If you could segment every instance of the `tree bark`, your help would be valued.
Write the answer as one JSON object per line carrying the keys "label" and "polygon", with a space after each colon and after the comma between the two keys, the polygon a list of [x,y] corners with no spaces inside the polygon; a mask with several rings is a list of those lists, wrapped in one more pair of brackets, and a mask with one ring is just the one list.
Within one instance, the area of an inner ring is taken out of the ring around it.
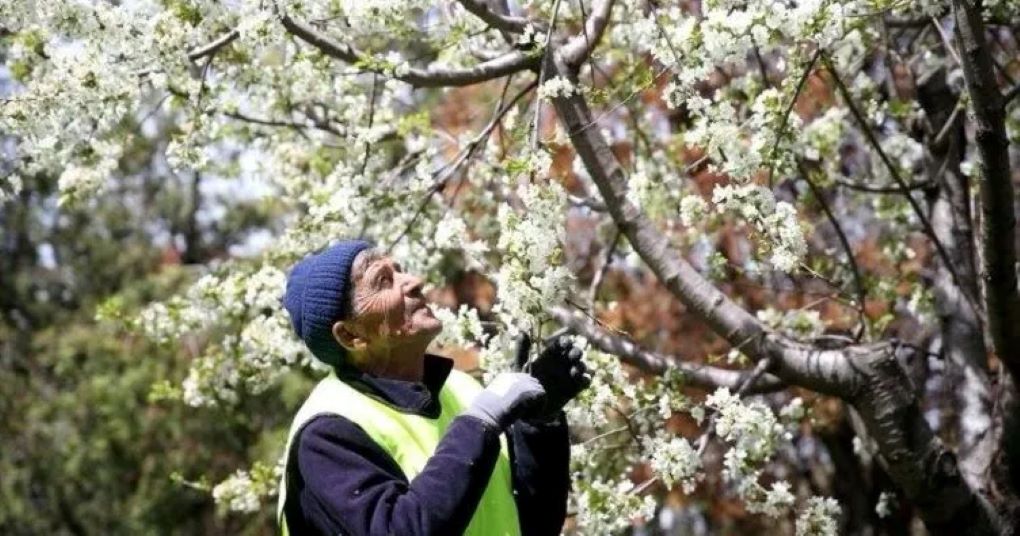
{"label": "tree bark", "polygon": [[962,114],[954,113],[957,99],[947,84],[945,70],[941,69],[919,82],[918,90],[919,101],[927,116],[933,133],[927,144],[929,153],[928,172],[930,182],[939,185],[931,202],[931,221],[937,237],[944,245],[965,288],[956,287],[946,266],[939,263],[934,281],[935,303],[941,329],[942,348],[948,365],[958,407],[957,420],[960,432],[957,450],[962,474],[975,491],[987,490],[989,472],[995,446],[991,425],[992,394],[988,368],[988,357],[981,318],[964,295],[979,296],[970,205],[969,180],[960,170],[965,140]]}
{"label": "tree bark", "polygon": [[[678,358],[648,351],[622,336],[613,334],[597,326],[582,314],[569,311],[563,308],[553,308],[548,311],[562,325],[583,336],[595,347],[602,351],[619,357],[621,361],[649,373],[660,375],[671,369],[680,370],[688,384],[705,389],[713,390],[719,387],[725,387],[735,392],[740,386],[749,371],[732,370],[699,363],[688,363]],[[771,374],[763,374],[747,390],[747,394],[758,394],[778,391],[787,388],[786,384]]]}
{"label": "tree bark", "polygon": [[1020,380],[1020,292],[1016,274],[1015,196],[1012,180],[1005,127],[1005,110],[994,72],[992,60],[979,7],[973,0],[954,0],[953,4],[962,66],[975,120],[975,139],[981,159],[980,183],[982,218],[981,244],[983,255],[984,301],[993,349],[1015,380]]}
{"label": "tree bark", "polygon": [[[365,68],[367,70],[377,72],[405,82],[416,87],[443,87],[466,86],[506,76],[524,70],[536,67],[541,58],[529,52],[513,51],[491,60],[461,69],[433,68],[425,70],[412,67],[401,73],[387,73],[380,69]],[[329,56],[351,64],[356,65],[370,59],[366,54],[344,43],[336,41],[307,23],[284,14],[281,21],[287,31]]]}

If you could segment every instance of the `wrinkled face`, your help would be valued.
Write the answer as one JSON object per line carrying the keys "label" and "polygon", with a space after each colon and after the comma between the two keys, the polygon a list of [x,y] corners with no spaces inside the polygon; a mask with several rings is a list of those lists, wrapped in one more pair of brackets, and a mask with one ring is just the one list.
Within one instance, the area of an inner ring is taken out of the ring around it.
{"label": "wrinkled face", "polygon": [[351,274],[353,284],[351,329],[371,344],[378,343],[394,345],[413,340],[431,341],[442,329],[442,323],[433,315],[422,292],[422,281],[419,277],[403,272],[400,265],[387,256],[375,250],[364,250],[356,257]]}

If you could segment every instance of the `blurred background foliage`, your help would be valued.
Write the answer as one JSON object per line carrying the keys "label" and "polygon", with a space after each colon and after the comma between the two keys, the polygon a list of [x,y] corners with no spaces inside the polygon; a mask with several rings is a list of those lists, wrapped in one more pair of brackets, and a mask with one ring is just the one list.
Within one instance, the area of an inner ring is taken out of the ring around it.
{"label": "blurred background foliage", "polygon": [[0,534],[271,534],[273,512],[269,508],[256,515],[232,516],[217,512],[200,474],[226,474],[251,458],[272,458],[261,450],[275,447],[279,439],[266,431],[283,428],[310,380],[294,375],[280,387],[256,399],[242,401],[243,412],[201,411],[159,399],[161,387],[178,385],[200,340],[175,348],[157,345],[127,331],[120,322],[149,301],[167,298],[194,280],[192,267],[212,262],[266,223],[271,206],[232,204],[226,216],[213,222],[199,221],[201,176],[177,176],[168,170],[162,156],[168,133],[160,127],[144,136],[136,123],[125,121],[124,128],[137,130],[136,142],[122,160],[116,189],[78,208],[57,207],[56,176],[26,176],[23,192],[0,208],[0,394]]}

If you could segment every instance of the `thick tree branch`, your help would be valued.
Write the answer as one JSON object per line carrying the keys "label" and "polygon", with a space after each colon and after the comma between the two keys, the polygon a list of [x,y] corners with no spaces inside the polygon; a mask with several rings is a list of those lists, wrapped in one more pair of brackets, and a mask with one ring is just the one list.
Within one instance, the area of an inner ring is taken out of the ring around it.
{"label": "thick tree branch", "polygon": [[522,33],[530,21],[525,18],[506,15],[498,13],[490,9],[486,3],[478,0],[458,0],[461,5],[468,11],[483,21],[490,26],[499,30],[512,33]]}
{"label": "thick tree branch", "polygon": [[[928,426],[914,398],[911,383],[894,353],[895,344],[861,345],[829,350],[794,342],[767,331],[764,326],[705,279],[674,250],[668,240],[640,210],[626,199],[627,181],[623,170],[598,128],[587,128],[593,119],[583,95],[553,98],[553,103],[575,149],[602,195],[610,215],[636,251],[664,285],[685,304],[687,310],[709,324],[712,329],[757,362],[766,360],[774,364],[769,372],[781,380],[846,399],[859,411],[890,473],[909,499],[917,505],[926,524],[933,533],[954,534],[992,534],[996,532],[997,515],[962,479],[952,454],[947,451]],[[554,63],[558,74],[576,83],[576,72],[556,56]]]}
{"label": "thick tree branch", "polygon": [[[947,269],[939,263],[936,270],[934,284],[935,305],[941,328],[942,351],[949,366],[949,378],[953,381],[960,434],[957,447],[961,470],[966,480],[975,489],[986,488],[995,445],[991,418],[992,398],[987,356],[981,319],[966,302],[960,289],[955,286]],[[918,81],[918,100],[936,135],[926,143],[931,158],[927,165],[929,182],[939,185],[937,195],[930,197],[931,220],[935,232],[947,251],[969,293],[976,296],[978,292],[969,180],[960,170],[965,141],[964,124],[957,112],[956,99],[946,81],[946,71],[941,69]]]}
{"label": "thick tree branch", "polygon": [[847,399],[858,412],[870,437],[877,447],[880,462],[905,495],[917,508],[929,533],[945,535],[984,535],[999,534],[999,516],[980,492],[975,492],[962,477],[954,456],[933,433],[917,404],[910,381],[896,355],[897,345],[890,345],[851,359],[863,380]]}
{"label": "thick tree branch", "polygon": [[[369,71],[374,72],[403,81],[416,87],[446,87],[470,85],[506,76],[523,70],[536,68],[539,64],[540,58],[521,51],[513,51],[496,58],[464,69],[430,68],[426,70],[412,67],[401,73],[390,73],[378,68],[364,67]],[[346,44],[335,41],[305,22],[294,19],[288,15],[284,15],[281,20],[286,30],[329,56],[351,64],[372,65],[371,57]]]}
{"label": "thick tree branch", "polygon": [[[572,331],[583,336],[595,347],[604,352],[618,356],[621,361],[648,373],[662,374],[671,369],[679,370],[691,385],[710,390],[724,386],[734,392],[740,387],[742,379],[747,375],[742,371],[725,369],[708,365],[687,363],[678,358],[648,351],[623,336],[614,334],[602,328],[581,312],[555,307],[548,310],[558,322]],[[787,385],[771,374],[763,374],[748,390],[749,394],[767,393],[785,389]]]}
{"label": "thick tree branch", "polygon": [[[628,201],[625,173],[598,128],[588,128],[594,121],[583,95],[567,96],[552,99],[555,109],[593,181],[599,189],[608,211],[620,230],[662,283],[696,316],[706,322],[732,345],[756,361],[769,356],[775,357],[775,374],[785,381],[828,394],[845,393],[853,386],[854,374],[841,351],[818,350],[806,345],[800,345],[768,331],[757,319],[716,288],[675,251],[669,241],[641,210]],[[576,83],[576,72],[556,55],[553,62],[557,75],[565,77]]]}
{"label": "thick tree branch", "polygon": [[1005,113],[1003,99],[997,84],[979,7],[972,0],[954,0],[953,4],[964,75],[975,120],[975,138],[981,158],[980,183],[982,218],[981,243],[983,255],[983,276],[985,284],[985,308],[993,349],[1006,366],[1015,381],[1020,380],[1020,294],[1016,272],[1015,193],[1013,189],[1005,127]]}
{"label": "thick tree branch", "polygon": [[582,33],[573,37],[564,45],[560,48],[559,52],[564,62],[570,66],[577,67],[588,58],[600,41],[611,17],[611,13],[615,0],[599,0],[594,6],[591,14],[586,21]]}

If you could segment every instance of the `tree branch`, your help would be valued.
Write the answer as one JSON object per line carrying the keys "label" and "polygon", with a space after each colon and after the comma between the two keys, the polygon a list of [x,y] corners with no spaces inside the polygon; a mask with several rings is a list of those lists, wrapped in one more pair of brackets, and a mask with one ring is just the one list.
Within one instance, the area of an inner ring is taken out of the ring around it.
{"label": "tree branch", "polygon": [[955,457],[933,433],[917,403],[910,380],[899,361],[895,343],[852,358],[855,369],[862,375],[862,381],[847,399],[860,416],[870,437],[877,447],[880,462],[905,495],[916,507],[929,533],[947,535],[986,535],[999,534],[999,517],[995,510],[981,494],[974,491],[962,477]]}
{"label": "tree branch", "polygon": [[[888,344],[850,346],[835,350],[801,344],[770,332],[756,319],[707,281],[674,250],[668,240],[641,210],[627,200],[626,175],[598,128],[585,128],[593,120],[583,95],[553,98],[553,103],[574,147],[603,197],[609,213],[635,250],[663,284],[694,314],[710,325],[714,331],[757,362],[768,360],[773,363],[771,371],[780,380],[846,399],[860,412],[870,434],[874,437],[890,473],[909,499],[917,505],[926,524],[932,532],[950,534],[994,534],[998,515],[961,478],[953,456],[932,432],[916,402],[910,382],[894,353],[895,346]],[[557,56],[554,63],[558,74],[576,83],[576,73]]]}
{"label": "tree branch", "polygon": [[798,157],[796,161],[798,169],[811,190],[819,205],[836,232],[837,238],[848,260],[848,264],[852,274],[857,295],[858,327],[855,334],[855,341],[859,342],[864,333],[865,327],[864,318],[865,314],[864,310],[866,299],[866,289],[852,248],[841,224],[829,206],[820,187],[814,183],[806,166]]}
{"label": "tree branch", "polygon": [[[796,343],[769,331],[754,317],[711,284],[674,250],[668,240],[643,212],[627,200],[626,175],[598,128],[587,128],[594,123],[584,96],[575,94],[568,97],[556,97],[552,101],[573,145],[601,194],[607,209],[617,226],[664,286],[686,306],[689,311],[707,323],[733,346],[757,361],[775,355],[775,374],[785,381],[828,394],[844,393],[853,386],[854,374],[841,351],[821,350]],[[556,54],[552,62],[558,74],[576,83],[576,73]]]}
{"label": "tree branch", "polygon": [[1004,105],[1008,105],[1012,100],[1020,95],[1020,84],[1018,84],[1011,89],[1003,96]]}
{"label": "tree branch", "polygon": [[588,58],[600,41],[611,17],[611,13],[615,0],[600,0],[593,7],[592,13],[585,22],[581,34],[573,37],[564,45],[560,48],[559,52],[564,62],[569,66],[575,67],[579,66]]}
{"label": "tree branch", "polygon": [[[618,356],[620,360],[645,372],[660,375],[671,369],[679,370],[691,385],[710,390],[722,387],[737,391],[746,375],[744,371],[725,369],[708,365],[687,363],[676,357],[668,356],[643,349],[637,344],[621,335],[616,335],[598,326],[595,322],[579,311],[571,311],[561,307],[549,308],[550,314],[561,324],[576,333],[585,337],[595,347],[604,352]],[[772,374],[764,374],[748,390],[748,394],[756,394],[772,392],[784,389],[788,386]]]}
{"label": "tree branch", "polygon": [[589,289],[589,314],[595,314],[596,304],[600,287],[608,270],[622,234],[619,230],[615,230],[612,238],[609,244],[605,249],[604,257],[598,268],[594,274]]}
{"label": "tree branch", "polygon": [[[992,397],[987,355],[981,318],[969,307],[944,266],[940,264],[936,269],[933,285],[935,304],[941,330],[942,352],[945,356],[957,406],[956,412],[960,430],[957,449],[964,478],[975,488],[987,481],[987,473],[992,461],[995,445],[991,419]],[[931,124],[931,130],[939,129],[939,133],[927,141],[927,149],[931,157],[927,165],[929,182],[939,185],[937,195],[929,197],[932,226],[943,244],[972,296],[978,294],[969,180],[960,170],[960,163],[964,155],[965,134],[963,121],[958,120],[960,107],[955,104],[956,98],[947,83],[945,69],[941,69],[918,81],[918,100]]]}
{"label": "tree branch", "polygon": [[954,0],[953,4],[964,75],[975,119],[975,139],[981,158],[980,186],[982,215],[981,244],[983,252],[983,275],[985,283],[985,308],[993,349],[1006,366],[1015,381],[1020,380],[1020,292],[1018,288],[1016,268],[1015,195],[1012,182],[1005,125],[1005,110],[993,69],[991,56],[985,38],[985,29],[979,8],[970,0]]}
{"label": "tree branch", "polygon": [[[375,72],[407,83],[416,87],[445,87],[470,85],[506,76],[523,70],[536,68],[539,64],[540,58],[521,51],[513,51],[494,59],[480,63],[471,67],[460,69],[437,68],[431,67],[426,70],[412,67],[403,73],[391,73],[379,68],[366,67],[367,71]],[[348,45],[336,41],[315,29],[309,24],[284,15],[281,20],[287,31],[329,56],[355,65],[371,63],[372,57]]]}
{"label": "tree branch", "polygon": [[213,41],[201,47],[195,49],[188,53],[188,60],[195,61],[209,55],[214,54],[224,47],[231,43],[239,37],[239,31],[233,30]]}
{"label": "tree branch", "polygon": [[905,189],[899,185],[891,186],[878,186],[849,181],[838,176],[833,176],[832,179],[836,184],[854,190],[870,193],[895,194],[901,194],[908,195],[910,191],[932,187],[932,183],[926,180],[913,182],[907,184]]}
{"label": "tree branch", "polygon": [[493,116],[485,127],[456,155],[452,161],[435,172],[437,180],[430,188],[407,224],[401,232],[386,249],[390,251],[409,233],[417,219],[427,207],[433,196],[441,190],[449,179],[467,162],[474,156],[479,148],[483,146],[508,112],[528,93],[535,89],[538,85],[537,79],[531,82],[512,98],[510,102],[504,105],[504,98],[512,80],[508,79]]}
{"label": "tree branch", "polygon": [[475,0],[458,0],[461,5],[468,11],[492,27],[510,33],[521,33],[530,22],[527,18],[504,15],[496,12],[492,10],[483,2]]}

